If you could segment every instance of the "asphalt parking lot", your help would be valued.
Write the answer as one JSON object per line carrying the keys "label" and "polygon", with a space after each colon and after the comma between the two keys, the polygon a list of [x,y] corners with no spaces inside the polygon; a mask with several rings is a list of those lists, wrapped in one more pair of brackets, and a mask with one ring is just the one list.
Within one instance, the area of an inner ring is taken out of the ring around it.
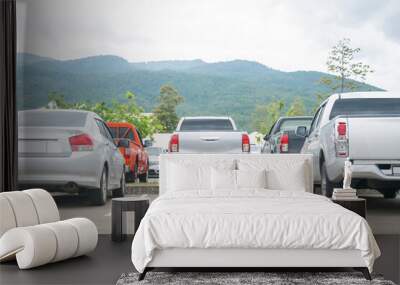
{"label": "asphalt parking lot", "polygon": [[[77,196],[66,195],[56,196],[56,202],[59,208],[61,219],[67,219],[75,217],[85,217],[93,221],[96,225],[98,229],[99,234],[111,234],[111,199],[109,199],[105,205],[101,206],[93,206],[88,202],[84,200]],[[142,194],[140,195],[126,195],[129,196],[140,196],[145,195],[149,197],[151,201],[155,199],[157,195]]]}
{"label": "asphalt parking lot", "polygon": [[371,227],[374,234],[396,235],[400,235],[400,198],[398,195],[396,199],[384,199],[383,197],[369,196],[364,196],[367,200],[367,220]]}

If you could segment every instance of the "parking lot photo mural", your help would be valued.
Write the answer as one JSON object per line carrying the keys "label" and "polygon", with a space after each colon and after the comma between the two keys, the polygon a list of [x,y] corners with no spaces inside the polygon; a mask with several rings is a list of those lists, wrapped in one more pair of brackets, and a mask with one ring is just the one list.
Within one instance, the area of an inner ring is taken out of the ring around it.
{"label": "parking lot photo mural", "polygon": [[[160,158],[175,155],[222,155],[275,156],[299,154],[311,154],[312,194],[335,200],[363,200],[363,212],[380,247],[386,249],[376,263],[377,271],[391,281],[400,282],[400,96],[399,87],[400,37],[399,33],[400,5],[397,1],[336,1],[331,3],[315,1],[251,1],[115,0],[17,0],[17,95],[18,117],[18,185],[20,189],[43,188],[53,196],[63,218],[86,217],[93,221],[101,234],[112,234],[112,199],[124,197],[148,197],[151,202],[159,197],[159,179],[170,171],[160,166]],[[132,228],[134,216],[127,214],[125,218],[132,223],[122,230],[131,235],[138,229]],[[257,169],[251,168],[256,181]]]}

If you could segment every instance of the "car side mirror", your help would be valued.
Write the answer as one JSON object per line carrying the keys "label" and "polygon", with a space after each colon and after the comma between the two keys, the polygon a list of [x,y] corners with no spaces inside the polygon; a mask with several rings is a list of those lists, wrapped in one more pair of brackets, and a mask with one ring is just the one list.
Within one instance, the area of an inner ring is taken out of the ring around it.
{"label": "car side mirror", "polygon": [[153,145],[152,141],[148,140],[144,140],[143,144],[145,148],[146,147],[151,147]]}
{"label": "car side mirror", "polygon": [[268,134],[266,135],[265,135],[264,139],[263,137],[264,141],[268,141],[270,139],[270,135]]}
{"label": "car side mirror", "polygon": [[296,135],[302,137],[307,137],[308,135],[308,131],[306,126],[298,126],[296,129]]}
{"label": "car side mirror", "polygon": [[128,139],[119,139],[117,145],[117,147],[120,147],[129,148],[130,144],[130,140]]}

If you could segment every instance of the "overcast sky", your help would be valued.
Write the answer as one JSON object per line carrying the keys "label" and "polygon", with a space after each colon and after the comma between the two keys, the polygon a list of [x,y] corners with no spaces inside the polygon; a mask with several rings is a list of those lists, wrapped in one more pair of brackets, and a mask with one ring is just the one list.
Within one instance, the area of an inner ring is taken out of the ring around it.
{"label": "overcast sky", "polygon": [[358,58],[373,67],[375,73],[369,76],[369,82],[389,90],[399,90],[400,72],[400,0],[337,0],[333,1],[303,0],[254,0],[250,1],[220,0],[18,0],[18,50],[59,59],[70,59],[103,54],[118,55],[130,61],[146,61],[176,59],[202,59],[208,62],[242,59],[254,60],[276,69],[287,71],[302,70],[326,71],[325,61],[329,50],[339,39],[346,37],[351,38],[353,46],[362,48]]}

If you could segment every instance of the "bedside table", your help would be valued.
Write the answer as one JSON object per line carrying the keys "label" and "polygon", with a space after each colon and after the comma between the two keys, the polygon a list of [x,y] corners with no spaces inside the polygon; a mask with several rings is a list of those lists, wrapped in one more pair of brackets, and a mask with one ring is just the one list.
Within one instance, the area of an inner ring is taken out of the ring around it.
{"label": "bedside table", "polygon": [[148,208],[150,203],[150,199],[145,196],[140,197],[132,197],[112,198],[112,241],[122,241],[126,239],[126,234],[123,234],[123,232],[126,227],[126,220],[123,219],[123,213],[127,211],[135,211],[135,232],[137,231],[138,227]]}
{"label": "bedside table", "polygon": [[358,198],[356,199],[331,199],[332,201],[333,202],[340,205],[345,208],[356,213],[364,218],[366,218],[366,200],[362,198]]}

